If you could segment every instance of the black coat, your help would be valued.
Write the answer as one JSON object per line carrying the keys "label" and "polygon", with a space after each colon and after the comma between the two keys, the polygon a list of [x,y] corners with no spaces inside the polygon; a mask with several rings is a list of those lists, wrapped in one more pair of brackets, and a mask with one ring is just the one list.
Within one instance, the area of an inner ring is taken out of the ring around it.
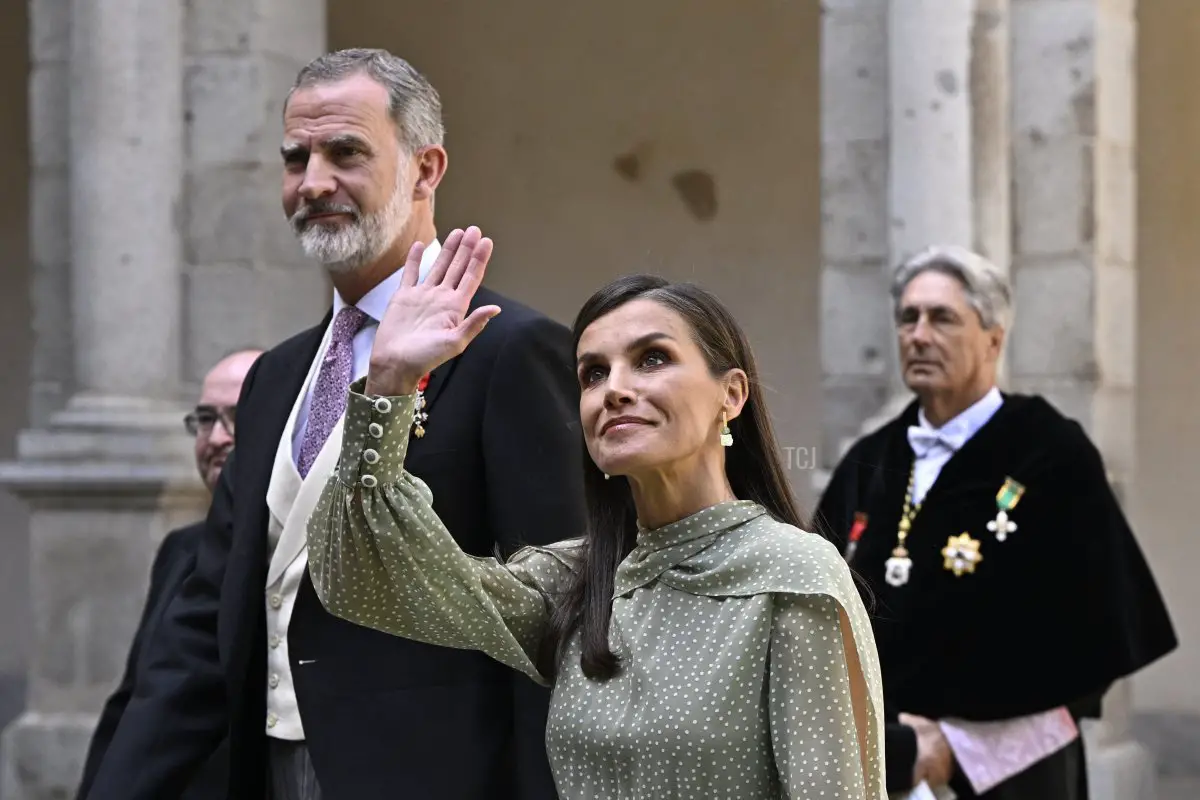
{"label": "black coat", "polygon": [[[913,564],[908,585],[895,588],[884,581],[885,565],[897,543],[897,530],[914,456],[906,429],[918,421],[915,400],[899,417],[856,443],[839,463],[819,504],[815,525],[848,555],[850,567],[864,580],[881,664],[884,698],[890,716],[886,744],[889,788],[909,785],[916,748],[911,729],[893,723],[900,711],[935,719],[953,717],[979,721],[1005,720],[1068,705],[1079,716],[1087,713],[1111,684],[1169,653],[1178,644],[1164,602],[1107,478],[1101,456],[1078,423],[1065,417],[1040,397],[1006,393],[1002,407],[944,465],[914,519],[906,543]],[[983,558],[973,573],[958,575],[947,569],[942,552],[950,537],[965,533],[979,542]],[[1001,542],[986,525],[997,516],[997,493],[1010,477],[1025,489],[1009,517],[1018,527]],[[849,541],[858,519],[860,532],[855,545]]]}
{"label": "black coat", "polygon": [[[227,729],[231,740],[231,800],[263,800],[266,780],[266,620],[264,600],[268,555],[266,494],[280,437],[321,340],[326,322],[263,354],[247,377],[239,404],[236,443],[214,497],[196,570],[170,608],[155,640],[144,692],[132,698],[89,797],[93,800],[159,800],[175,797]],[[331,800],[389,800],[398,796],[444,800],[550,800],[555,797],[543,744],[548,692],[481,653],[437,647],[376,632],[335,618],[322,609],[306,571],[289,626],[288,645],[298,703],[312,760],[325,796]],[[482,288],[471,305],[496,304],[503,309],[461,356],[435,370],[426,389],[429,417],[426,437],[413,440],[405,466],[433,489],[435,509],[466,552],[481,555],[581,535],[584,525],[578,393],[568,330],[540,314]]]}
{"label": "black coat", "polygon": [[[77,798],[86,798],[128,704],[147,670],[144,643],[153,637],[171,600],[175,597],[195,565],[197,552],[205,527],[201,522],[170,532],[162,541],[152,567],[149,590],[141,618],[127,658],[126,669],[118,686],[103,707],[88,750]],[[226,797],[228,780],[228,741],[223,739],[221,744],[190,782],[186,791],[180,796],[181,800],[221,800]]]}

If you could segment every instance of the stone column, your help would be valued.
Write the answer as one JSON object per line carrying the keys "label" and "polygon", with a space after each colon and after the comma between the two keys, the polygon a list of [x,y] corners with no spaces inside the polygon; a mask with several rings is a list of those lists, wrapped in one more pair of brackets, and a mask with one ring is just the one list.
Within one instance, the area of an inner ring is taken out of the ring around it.
{"label": "stone column", "polygon": [[[34,122],[49,138],[33,140],[34,163],[51,165],[56,146],[69,154],[63,182],[55,171],[35,176],[33,232],[36,270],[69,263],[69,283],[57,272],[38,275],[39,349],[59,360],[69,353],[71,396],[64,409],[39,409],[33,428],[20,435],[17,463],[0,466],[0,483],[30,504],[31,577],[34,636],[27,711],[4,732],[0,782],[6,800],[71,796],[97,711],[119,677],[143,598],[156,541],[172,526],[198,513],[200,497],[178,403],[180,362],[180,213],[182,146],[181,6],[178,0],[78,0],[56,4],[41,0],[34,5],[34,27],[59,32],[53,43],[68,60],[34,70]],[[34,386],[34,399],[48,400],[44,384]]]}
{"label": "stone column", "polygon": [[70,404],[77,409],[99,403],[99,413],[111,413],[117,403],[140,415],[148,400],[174,399],[179,377],[179,288],[182,143],[182,22],[180,0],[73,0],[72,13],[70,114],[72,290],[77,393]]}
{"label": "stone column", "polygon": [[888,45],[890,118],[888,203],[889,207],[889,269],[932,243],[973,246],[972,179],[972,143],[970,61],[974,0],[899,0],[890,4]]}
{"label": "stone column", "polygon": [[[842,442],[857,433],[862,421],[879,409],[886,399],[893,344],[884,277],[889,260],[888,210],[889,132],[888,4],[877,0],[825,0],[822,5],[821,56],[821,158],[822,263],[820,317],[820,345],[823,385],[823,467],[832,467],[841,454]],[[816,471],[816,491],[822,489],[825,470]]]}
{"label": "stone column", "polygon": [[[972,247],[1007,273],[1011,268],[1011,159],[1010,0],[976,0],[972,23],[970,73],[972,148]],[[1002,377],[1006,372],[1006,359],[1001,365]]]}
{"label": "stone column", "polygon": [[30,39],[29,108],[30,206],[30,249],[34,344],[31,363],[30,421],[34,426],[46,423],[52,411],[61,408],[71,394],[74,355],[72,325],[66,320],[71,286],[70,274],[69,129],[71,0],[30,0]]}
{"label": "stone column", "polygon": [[[1009,143],[1008,0],[898,0],[892,3],[889,29],[890,81],[889,270],[931,244],[952,244],[970,248],[994,261],[1003,270],[1008,270],[1010,229],[1009,214]],[[891,388],[907,397],[897,369],[891,369]]]}

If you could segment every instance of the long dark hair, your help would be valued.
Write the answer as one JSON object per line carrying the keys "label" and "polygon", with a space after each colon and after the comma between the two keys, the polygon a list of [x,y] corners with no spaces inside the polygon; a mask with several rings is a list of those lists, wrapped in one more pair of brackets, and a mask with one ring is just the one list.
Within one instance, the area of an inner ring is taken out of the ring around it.
{"label": "long dark hair", "polygon": [[[759,382],[759,374],[748,340],[732,314],[712,294],[692,284],[673,283],[656,276],[638,275],[619,278],[596,292],[581,308],[572,328],[575,351],[583,332],[595,321],[634,299],[652,300],[681,315],[688,324],[713,376],[720,376],[737,367],[746,373],[751,391],[740,415],[728,423],[735,441],[726,451],[726,474],[736,498],[760,503],[775,519],[803,528],[803,523],[785,473]],[[619,661],[608,643],[615,575],[619,564],[636,546],[637,521],[631,488],[626,480],[607,480],[584,449],[584,483],[588,522],[585,543],[572,578],[553,608],[549,634],[544,638],[541,659],[544,674],[554,674],[568,639],[579,630],[582,650],[581,669],[588,678],[604,681],[618,673]]]}

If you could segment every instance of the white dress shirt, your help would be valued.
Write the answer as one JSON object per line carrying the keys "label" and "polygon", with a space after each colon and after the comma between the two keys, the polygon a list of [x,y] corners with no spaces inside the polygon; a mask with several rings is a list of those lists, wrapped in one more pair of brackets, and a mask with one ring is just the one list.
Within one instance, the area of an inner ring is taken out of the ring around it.
{"label": "white dress shirt", "polygon": [[914,505],[920,503],[934,484],[944,466],[957,450],[990,420],[1003,403],[1002,396],[997,387],[993,387],[981,399],[939,428],[935,428],[927,419],[922,408],[918,414],[918,425],[909,427],[908,436],[916,454],[912,500]]}
{"label": "white dress shirt", "polygon": [[[266,587],[266,602],[268,637],[267,704],[266,733],[269,737],[297,741],[305,739],[288,656],[287,635],[297,592],[307,566],[306,548],[284,571],[282,577]],[[403,272],[401,268],[373,288],[354,305],[370,318],[352,342],[354,364],[352,381],[366,376],[378,325],[392,296],[400,285]],[[316,378],[329,346],[332,320],[346,303],[335,288],[333,300],[333,316],[309,370],[309,377],[302,391],[303,397],[290,434],[292,461],[297,462],[307,423]],[[441,248],[435,239],[423,252],[419,280],[426,278]],[[268,531],[269,554],[273,554],[283,528],[283,522],[272,513]],[[323,482],[328,476],[313,470],[308,477]]]}

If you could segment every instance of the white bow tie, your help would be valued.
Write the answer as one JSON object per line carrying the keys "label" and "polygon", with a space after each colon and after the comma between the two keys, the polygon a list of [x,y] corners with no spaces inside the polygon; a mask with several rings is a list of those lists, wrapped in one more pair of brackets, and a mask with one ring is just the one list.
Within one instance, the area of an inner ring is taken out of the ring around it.
{"label": "white bow tie", "polygon": [[935,447],[940,445],[952,453],[960,449],[968,438],[964,432],[954,432],[938,431],[920,426],[909,426],[907,434],[910,445],[918,457],[924,457]]}

